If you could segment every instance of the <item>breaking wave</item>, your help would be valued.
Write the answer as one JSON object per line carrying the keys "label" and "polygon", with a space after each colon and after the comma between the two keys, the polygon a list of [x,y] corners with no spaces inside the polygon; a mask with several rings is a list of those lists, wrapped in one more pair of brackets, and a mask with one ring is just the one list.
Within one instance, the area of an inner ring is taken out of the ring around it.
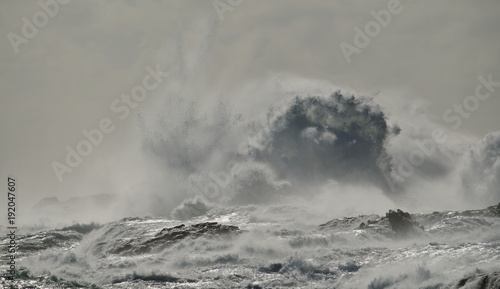
{"label": "breaking wave", "polygon": [[340,182],[370,182],[387,191],[384,175],[389,175],[391,169],[390,158],[385,149],[386,141],[390,134],[384,113],[367,98],[356,98],[352,95],[345,95],[338,91],[328,97],[298,97],[294,99],[284,112],[270,110],[267,130],[271,132],[259,141],[258,146],[249,148],[250,153],[255,155],[257,161],[267,163],[277,172],[279,177],[296,182],[314,182],[334,179]]}

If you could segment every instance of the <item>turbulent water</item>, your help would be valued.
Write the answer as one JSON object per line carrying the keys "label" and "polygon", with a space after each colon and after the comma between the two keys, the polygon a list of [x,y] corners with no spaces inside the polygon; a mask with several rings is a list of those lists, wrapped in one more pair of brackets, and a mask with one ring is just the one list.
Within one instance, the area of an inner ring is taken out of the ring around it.
{"label": "turbulent water", "polygon": [[[370,288],[500,288],[500,204],[486,209],[457,212],[446,211],[410,215],[400,211],[391,211],[384,215],[366,215],[336,218],[322,223],[321,217],[298,207],[281,205],[263,207],[254,205],[212,209],[202,215],[187,221],[176,221],[165,218],[128,218],[100,225],[92,224],[53,229],[33,228],[18,240],[19,252],[17,263],[23,266],[14,282],[2,280],[3,288],[12,288],[73,288],[77,287],[94,288]],[[4,239],[2,245],[9,241]]]}
{"label": "turbulent water", "polygon": [[[19,288],[319,288],[449,288],[500,289],[500,203],[499,181],[500,177],[500,132],[491,132],[481,142],[459,146],[429,138],[429,130],[419,121],[402,122],[400,126],[394,123],[372,99],[336,91],[325,95],[286,97],[282,103],[270,105],[264,117],[252,119],[235,113],[222,103],[212,113],[200,114],[195,103],[173,95],[176,105],[160,106],[158,117],[138,119],[143,133],[141,152],[152,160],[151,170],[144,174],[144,181],[124,192],[58,201],[57,197],[45,199],[33,208],[33,213],[40,221],[20,227],[17,233],[16,277],[14,281],[2,280],[2,287]],[[4,238],[1,245],[7,246],[10,239]],[[81,222],[68,224],[71,219]],[[6,227],[1,234],[7,236]]]}
{"label": "turbulent water", "polygon": [[[195,36],[180,30],[173,39],[167,39],[159,53],[162,70],[169,73],[160,86],[131,114],[137,117],[129,139],[118,147],[116,155],[98,157],[109,158],[73,177],[84,180],[70,194],[80,196],[61,201],[55,197],[45,199],[29,210],[20,211],[21,218],[34,218],[20,225],[17,233],[16,270],[15,281],[1,279],[1,288],[270,288],[455,289],[500,289],[500,195],[500,131],[490,133],[477,141],[430,121],[425,115],[425,106],[412,103],[390,92],[379,99],[340,89],[329,82],[279,73],[233,83],[235,71],[229,71],[225,79],[214,79],[207,67],[216,35],[215,23],[203,21],[195,25]],[[1,247],[8,247],[7,228],[1,227]],[[7,269],[7,254],[2,250],[2,273]],[[27,192],[26,196],[35,197],[38,192]]]}
{"label": "turbulent water", "polygon": [[[492,132],[479,142],[460,149],[447,142],[430,141],[426,128],[415,129],[407,123],[391,124],[383,110],[370,99],[337,91],[323,96],[290,97],[278,105],[271,105],[263,119],[246,119],[219,105],[213,114],[200,114],[193,103],[177,98],[177,106],[162,108],[157,118],[139,118],[143,134],[142,151],[153,160],[155,175],[145,173],[145,180],[123,193],[76,198],[60,201],[56,198],[44,199],[32,209],[40,221],[20,227],[17,233],[16,274],[14,281],[2,279],[2,286],[12,288],[269,288],[449,288],[500,289],[500,206],[499,181],[500,177],[499,132]],[[468,207],[477,210],[447,211],[442,208]],[[423,161],[415,163],[415,152],[419,152]],[[413,163],[401,158],[413,155]],[[69,225],[67,218],[81,221]],[[1,245],[7,246],[10,239],[4,238]],[[90,223],[80,220],[96,220],[100,223]],[[7,236],[6,227],[1,234]]]}

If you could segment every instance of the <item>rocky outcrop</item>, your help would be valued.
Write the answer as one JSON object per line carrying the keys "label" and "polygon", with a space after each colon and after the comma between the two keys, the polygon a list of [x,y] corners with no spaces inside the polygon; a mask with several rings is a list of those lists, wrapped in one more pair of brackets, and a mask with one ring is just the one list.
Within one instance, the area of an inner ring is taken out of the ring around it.
{"label": "rocky outcrop", "polygon": [[125,240],[119,240],[110,248],[104,248],[108,245],[105,242],[99,243],[94,248],[93,252],[97,255],[107,254],[120,255],[134,255],[158,252],[183,240],[188,239],[193,239],[202,237],[207,238],[224,238],[238,235],[241,231],[238,227],[234,226],[220,224],[216,222],[207,222],[198,224],[188,225],[181,224],[177,226],[163,229],[151,238],[144,238],[143,236],[139,236]]}
{"label": "rocky outcrop", "polygon": [[411,215],[398,209],[397,211],[390,210],[384,217],[382,217],[375,215],[341,218],[332,220],[324,224],[320,225],[320,229],[326,229],[328,228],[338,230],[370,230],[385,235],[393,237],[401,237],[424,233],[424,227],[414,220]]}
{"label": "rocky outcrop", "polygon": [[400,235],[407,235],[411,234],[420,233],[424,231],[424,227],[414,220],[409,213],[402,211],[398,209],[397,211],[390,210],[386,215],[386,216],[393,231]]}
{"label": "rocky outcrop", "polygon": [[453,235],[459,232],[469,233],[474,231],[479,233],[487,231],[496,221],[492,220],[500,217],[500,204],[481,209],[458,211],[437,211],[427,214],[418,214],[414,215],[414,220],[417,220],[421,224],[428,228],[427,233],[434,234],[442,234]]}
{"label": "rocky outcrop", "polygon": [[[67,248],[77,244],[77,243],[81,241],[83,234],[72,230],[52,230],[50,231],[43,231],[32,234],[26,235],[17,235],[16,239],[18,247],[17,253],[21,256],[38,252],[46,250],[52,250],[62,248]],[[4,239],[0,245],[4,245],[7,246],[9,239]]]}
{"label": "rocky outcrop", "polygon": [[357,217],[344,217],[335,219],[328,222],[320,225],[320,229],[325,229],[327,228],[339,230],[345,230],[364,229],[369,225],[376,224],[380,221],[381,217],[377,215],[373,215],[365,216],[367,215],[362,215]]}
{"label": "rocky outcrop", "polygon": [[496,273],[482,274],[477,274],[463,278],[443,288],[445,289],[460,289],[458,288],[465,289],[500,289],[500,272],[494,272]]}
{"label": "rocky outcrop", "polygon": [[184,224],[171,228],[166,228],[157,234],[154,238],[147,241],[146,244],[165,243],[170,243],[178,241],[189,237],[196,238],[202,236],[208,237],[223,236],[228,236],[240,233],[239,227],[234,226],[218,224],[217,222],[205,222],[207,223],[193,224],[195,225],[185,226]]}
{"label": "rocky outcrop", "polygon": [[493,217],[500,217],[500,203],[497,205],[491,206],[484,209],[476,210],[468,210],[461,212],[457,213],[463,216],[474,216]]}

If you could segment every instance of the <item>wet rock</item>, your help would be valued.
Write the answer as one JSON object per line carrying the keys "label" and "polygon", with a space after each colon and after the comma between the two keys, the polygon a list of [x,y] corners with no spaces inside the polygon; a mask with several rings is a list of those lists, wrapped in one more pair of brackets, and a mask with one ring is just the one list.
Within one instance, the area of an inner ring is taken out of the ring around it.
{"label": "wet rock", "polygon": [[242,232],[238,227],[234,226],[219,224],[216,222],[207,222],[190,225],[186,225],[182,224],[177,226],[163,229],[153,237],[148,239],[135,238],[118,242],[112,249],[108,251],[110,254],[121,255],[131,255],[144,254],[153,252],[157,252],[174,244],[180,242],[185,239],[193,239],[201,237],[212,238],[232,237]]}
{"label": "wet rock", "polygon": [[443,288],[446,289],[457,289],[461,288],[466,289],[500,289],[500,272],[494,272],[496,273],[484,274],[477,274],[463,278]]}
{"label": "wet rock", "polygon": [[239,233],[239,228],[235,226],[223,225],[216,222],[205,222],[207,223],[193,224],[195,225],[185,226],[184,224],[171,228],[165,228],[152,239],[147,242],[152,243],[159,241],[164,242],[176,241],[184,239],[188,237],[213,236],[219,236],[230,235]]}
{"label": "wet rock", "polygon": [[284,266],[280,263],[275,263],[265,267],[260,267],[258,271],[261,272],[270,274],[273,273],[278,273],[283,267]]}
{"label": "wet rock", "polygon": [[[36,233],[31,235],[23,236],[21,235],[17,236],[18,246],[18,251],[21,255],[47,250],[52,249],[69,247],[76,244],[82,240],[83,234],[71,230],[59,231],[53,231],[44,231]],[[1,245],[6,244],[8,240],[6,238]]]}
{"label": "wet rock", "polygon": [[398,210],[396,211],[390,210],[384,218],[377,215],[373,215],[367,216],[363,215],[356,217],[341,218],[335,219],[324,224],[320,225],[320,230],[328,229],[341,230],[362,230],[369,231],[391,237],[399,237],[423,233],[425,228],[416,222],[409,213]]}
{"label": "wet rock", "polygon": [[386,215],[386,216],[393,231],[401,235],[406,235],[416,233],[420,233],[424,231],[424,227],[414,220],[409,213],[402,211],[398,209],[397,211],[390,210]]}
{"label": "wet rock", "polygon": [[335,219],[328,222],[320,225],[320,229],[353,229],[351,230],[358,229],[363,229],[368,228],[370,224],[378,224],[378,220],[381,218],[377,215],[362,215],[357,217],[344,217]]}
{"label": "wet rock", "polygon": [[494,206],[492,206],[485,209],[489,211],[493,214],[491,215],[495,215],[499,217],[500,217],[500,202],[498,205]]}
{"label": "wet rock", "polygon": [[348,263],[341,265],[338,266],[339,270],[345,271],[348,272],[358,272],[361,267],[361,266],[354,262],[348,262]]}

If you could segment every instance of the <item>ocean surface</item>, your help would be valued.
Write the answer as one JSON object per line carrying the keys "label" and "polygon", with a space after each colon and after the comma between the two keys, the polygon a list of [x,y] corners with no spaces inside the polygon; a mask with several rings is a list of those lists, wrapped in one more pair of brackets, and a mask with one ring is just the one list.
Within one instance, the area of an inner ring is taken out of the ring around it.
{"label": "ocean surface", "polygon": [[[261,206],[253,205],[211,208],[203,214],[183,221],[154,217],[133,217],[102,224],[76,224],[64,227],[25,227],[18,231],[16,265],[19,270],[14,281],[1,279],[2,288],[365,288],[370,289],[393,288],[500,288],[500,204],[480,210],[431,212],[427,213],[391,211],[384,215],[345,216],[327,220],[302,206],[282,205]],[[9,239],[4,237],[1,242],[2,247],[7,246]],[[2,261],[2,271],[7,266]]]}
{"label": "ocean surface", "polygon": [[[85,193],[63,201],[55,197],[43,199],[29,211],[19,212],[20,218],[31,216],[17,231],[16,272],[15,281],[2,280],[3,288],[356,288],[371,289],[394,288],[458,288],[499,289],[500,250],[500,131],[492,132],[475,142],[459,142],[442,129],[437,131],[424,121],[402,110],[403,118],[393,110],[390,117],[370,98],[328,89],[314,97],[308,83],[298,97],[293,88],[280,103],[274,98],[271,105],[259,104],[259,111],[264,111],[264,118],[248,118],[222,104],[209,114],[198,113],[196,105],[181,94],[167,95],[168,102],[159,108],[157,117],[145,116],[140,119],[139,127],[143,133],[138,159],[148,160],[133,167],[127,176],[125,168],[117,167],[125,175],[108,188],[111,195],[99,194],[90,197]],[[7,249],[10,241],[7,228],[3,227],[1,245]],[[7,269],[8,255],[4,249],[2,269]]]}

